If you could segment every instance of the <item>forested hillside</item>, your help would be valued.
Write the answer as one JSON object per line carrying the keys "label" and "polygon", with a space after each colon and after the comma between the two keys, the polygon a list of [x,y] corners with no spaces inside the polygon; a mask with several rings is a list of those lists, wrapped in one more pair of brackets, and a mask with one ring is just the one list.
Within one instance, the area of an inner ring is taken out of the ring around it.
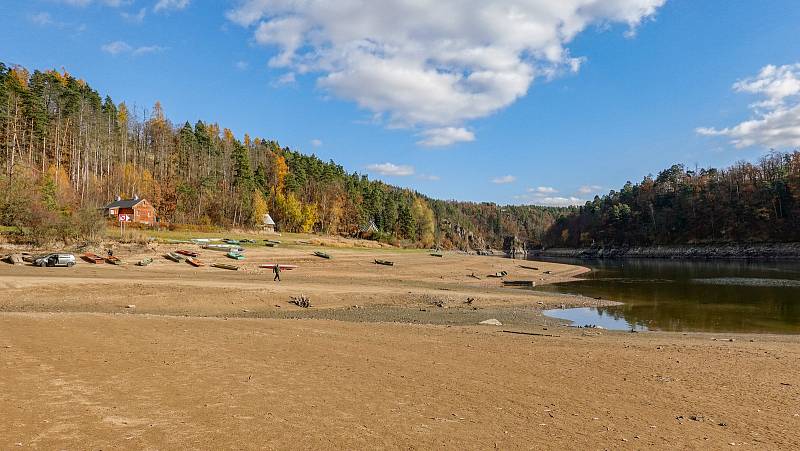
{"label": "forested hillside", "polygon": [[266,212],[272,214],[280,230],[355,235],[373,220],[379,230],[373,238],[408,245],[472,248],[501,245],[505,234],[538,241],[563,209],[532,207],[499,207],[495,205],[439,201],[347,171],[339,165],[281,147],[276,140],[249,136],[235,137],[231,131],[214,123],[172,124],[159,103],[146,110],[135,110],[95,91],[87,83],[63,71],[32,71],[0,64],[0,160],[4,169],[0,175],[0,224],[32,231],[36,238],[73,239],[95,233],[104,222],[97,209],[115,197],[139,195],[154,203],[162,227],[189,226],[210,228],[255,227]]}
{"label": "forested hillside", "polygon": [[604,197],[599,197],[558,220],[544,238],[545,245],[554,247],[563,246],[573,247],[640,246],[670,244],[774,242],[800,241],[800,151],[790,153],[772,153],[764,157],[756,164],[742,162],[723,170],[713,169],[687,170],[683,165],[676,165],[659,173],[656,177],[648,176],[639,184],[628,183],[618,192],[613,191]]}

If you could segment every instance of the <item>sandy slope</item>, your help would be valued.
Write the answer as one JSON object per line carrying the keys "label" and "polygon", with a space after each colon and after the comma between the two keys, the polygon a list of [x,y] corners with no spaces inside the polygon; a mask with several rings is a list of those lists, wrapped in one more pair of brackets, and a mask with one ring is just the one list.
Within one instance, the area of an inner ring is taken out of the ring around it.
{"label": "sandy slope", "polygon": [[[461,298],[473,297],[477,316],[505,306],[531,311],[565,299],[499,287],[497,282],[466,277],[473,271],[480,276],[505,268],[515,278],[563,279],[583,271],[579,268],[535,263],[542,270],[554,270],[552,277],[520,268],[508,260],[448,255],[443,261],[420,253],[355,250],[336,250],[332,261],[318,260],[304,248],[250,251],[246,271],[236,273],[161,262],[151,268],[77,267],[70,270],[0,266],[0,353],[0,449],[176,449],[395,448],[510,449],[773,448],[798,449],[800,437],[800,341],[795,337],[739,336],[731,343],[719,335],[654,333],[634,334],[576,330],[557,326],[541,318],[502,327],[359,323],[310,319],[232,318],[296,310],[287,304],[288,296],[302,292],[311,296],[315,311],[359,304],[378,312],[384,305],[427,313],[468,311]],[[255,263],[276,260],[303,266],[274,285],[269,274],[252,269]],[[510,327],[554,336],[511,335],[500,331]],[[369,262],[387,256],[398,263],[393,269]],[[432,300],[444,300],[450,309],[430,306]]]}

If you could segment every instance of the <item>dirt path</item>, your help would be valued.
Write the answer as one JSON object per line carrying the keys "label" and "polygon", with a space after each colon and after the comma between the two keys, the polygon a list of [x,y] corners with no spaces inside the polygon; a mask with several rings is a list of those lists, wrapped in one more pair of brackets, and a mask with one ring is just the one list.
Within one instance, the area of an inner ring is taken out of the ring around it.
{"label": "dirt path", "polygon": [[[311,248],[302,248],[250,250],[242,272],[229,272],[159,261],[149,268],[79,265],[69,270],[0,266],[0,380],[0,449],[236,449],[337,448],[564,449],[719,448],[796,449],[800,447],[800,342],[797,337],[650,333],[631,334],[566,328],[538,314],[542,308],[566,302],[578,304],[596,301],[504,288],[484,275],[505,269],[511,278],[537,278],[541,284],[576,276],[583,268],[537,262],[538,271],[523,269],[511,260],[454,255],[439,259],[423,253],[336,249],[332,261],[309,257]],[[274,260],[301,265],[278,284],[256,264]],[[287,303],[289,295],[309,294],[315,306],[306,312]],[[466,325],[488,314],[505,315],[503,327]],[[514,335],[501,332],[508,328],[553,336]],[[396,267],[374,265],[374,257],[395,260]],[[273,318],[312,315],[346,320]],[[429,322],[442,325],[397,324],[384,321]],[[415,313],[394,318],[391,312]]]}

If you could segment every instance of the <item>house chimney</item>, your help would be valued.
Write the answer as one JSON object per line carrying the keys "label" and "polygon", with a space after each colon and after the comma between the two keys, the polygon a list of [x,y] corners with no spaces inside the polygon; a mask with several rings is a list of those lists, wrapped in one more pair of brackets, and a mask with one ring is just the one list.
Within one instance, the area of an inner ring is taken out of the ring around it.
{"label": "house chimney", "polygon": [[121,201],[121,197],[119,195],[115,197],[116,202],[117,201]]}
{"label": "house chimney", "polygon": [[139,198],[138,194],[134,194],[133,200],[139,200]]}

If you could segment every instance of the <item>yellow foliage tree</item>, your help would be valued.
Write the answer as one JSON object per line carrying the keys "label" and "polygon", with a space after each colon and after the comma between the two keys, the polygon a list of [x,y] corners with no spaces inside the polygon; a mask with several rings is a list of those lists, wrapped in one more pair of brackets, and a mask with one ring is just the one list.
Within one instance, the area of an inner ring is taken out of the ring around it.
{"label": "yellow foliage tree", "polygon": [[303,207],[301,203],[293,193],[289,193],[285,195],[280,192],[275,193],[276,214],[280,219],[282,227],[286,230],[292,232],[301,231],[304,217],[303,214]]}
{"label": "yellow foliage tree", "polygon": [[277,155],[275,162],[276,186],[277,192],[283,192],[284,186],[285,178],[288,173],[288,166],[285,159],[282,155]]}
{"label": "yellow foliage tree", "polygon": [[317,208],[316,204],[305,204],[302,208],[302,216],[301,231],[305,233],[310,233],[313,229],[313,227],[316,223],[318,219]]}
{"label": "yellow foliage tree", "polygon": [[268,206],[266,200],[264,196],[260,191],[255,191],[253,198],[253,204],[251,216],[251,224],[256,225],[261,223],[262,219],[268,212]]}
{"label": "yellow foliage tree", "polygon": [[417,228],[417,235],[421,245],[425,247],[431,247],[435,242],[435,217],[431,208],[421,198],[416,198],[412,204],[411,213],[415,221]]}

